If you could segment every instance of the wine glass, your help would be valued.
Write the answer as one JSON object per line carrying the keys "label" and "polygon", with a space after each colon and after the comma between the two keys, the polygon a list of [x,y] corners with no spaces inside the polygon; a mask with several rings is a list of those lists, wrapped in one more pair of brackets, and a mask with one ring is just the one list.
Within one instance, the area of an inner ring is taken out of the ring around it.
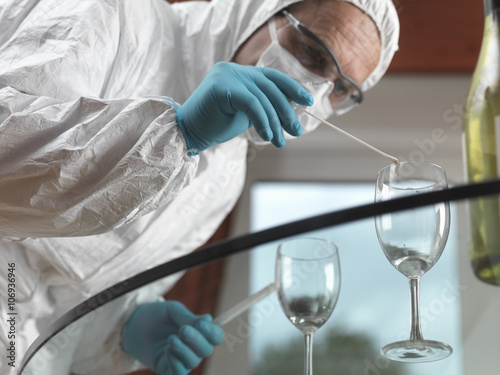
{"label": "wine glass", "polygon": [[305,336],[305,375],[312,375],[312,357],[313,335],[329,318],[337,302],[340,290],[340,263],[336,246],[329,241],[311,238],[301,238],[287,241],[279,245],[277,253],[275,279],[279,300],[283,311],[292,324],[298,328]]}
{"label": "wine glass", "polygon": [[[443,359],[449,356],[453,350],[449,345],[438,341],[424,340],[420,325],[419,294],[420,278],[438,261],[446,244],[450,225],[449,202],[440,202],[428,206],[381,215],[375,217],[376,232],[381,246],[387,258],[396,269],[408,278],[410,286],[411,298],[411,330],[409,340],[396,342],[384,346],[381,350],[381,354],[391,360],[403,362],[429,362]],[[375,201],[383,201],[406,196],[439,190],[447,189],[447,184],[445,172],[439,165],[421,161],[405,161],[389,165],[379,171],[376,186]]]}

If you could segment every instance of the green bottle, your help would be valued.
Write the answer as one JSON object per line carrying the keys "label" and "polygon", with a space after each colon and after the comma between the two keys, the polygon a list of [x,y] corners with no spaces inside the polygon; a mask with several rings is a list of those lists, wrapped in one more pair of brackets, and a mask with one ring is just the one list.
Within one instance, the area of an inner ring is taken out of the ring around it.
{"label": "green bottle", "polygon": [[[472,183],[499,178],[500,174],[500,23],[500,0],[484,0],[485,19],[483,39],[480,54],[472,79],[465,106],[464,119],[464,143],[465,159],[468,181]],[[468,204],[468,212],[470,228],[470,254],[472,267],[476,276],[484,282],[495,285],[500,285],[500,195],[471,199]]]}

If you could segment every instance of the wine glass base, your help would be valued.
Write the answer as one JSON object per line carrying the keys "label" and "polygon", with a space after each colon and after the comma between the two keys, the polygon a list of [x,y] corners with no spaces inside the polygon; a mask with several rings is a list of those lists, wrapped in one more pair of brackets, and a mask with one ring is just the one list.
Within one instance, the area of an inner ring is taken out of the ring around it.
{"label": "wine glass base", "polygon": [[438,361],[446,358],[453,353],[452,347],[447,344],[441,342],[429,340],[407,340],[392,343],[383,347],[380,352],[383,356],[391,360],[401,362],[410,362],[414,363]]}

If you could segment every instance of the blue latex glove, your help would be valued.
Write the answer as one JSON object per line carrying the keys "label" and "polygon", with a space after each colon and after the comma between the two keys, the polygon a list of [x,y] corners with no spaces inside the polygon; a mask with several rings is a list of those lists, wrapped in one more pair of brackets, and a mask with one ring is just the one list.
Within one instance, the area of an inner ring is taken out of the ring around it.
{"label": "blue latex glove", "polygon": [[291,135],[298,136],[302,133],[302,127],[299,122],[297,116],[288,99],[302,105],[309,106],[313,104],[313,98],[299,83],[279,71],[269,68],[238,65],[234,63],[220,62],[213,67],[197,89],[178,110],[176,118],[177,123],[183,134],[188,148],[202,151],[216,144],[225,142],[239,135],[253,125],[261,138],[266,141],[271,141],[276,147],[283,147],[285,143],[282,128]]}
{"label": "blue latex glove", "polygon": [[141,305],[131,314],[122,331],[122,348],[130,355],[160,375],[185,375],[200,364],[203,358],[211,354],[213,350],[213,346],[222,343],[224,338],[224,332],[221,327],[212,323],[212,316],[208,315],[198,316],[189,311],[182,303],[175,301],[164,301]]}

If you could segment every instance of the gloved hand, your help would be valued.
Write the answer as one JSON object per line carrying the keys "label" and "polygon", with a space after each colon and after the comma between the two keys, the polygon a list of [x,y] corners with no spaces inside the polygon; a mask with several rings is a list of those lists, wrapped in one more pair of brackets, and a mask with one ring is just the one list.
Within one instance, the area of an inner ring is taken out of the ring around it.
{"label": "gloved hand", "polygon": [[130,355],[160,375],[185,375],[200,364],[203,358],[211,354],[214,345],[222,344],[224,337],[224,332],[221,327],[212,323],[212,319],[210,315],[197,316],[189,311],[182,303],[175,301],[164,301],[140,305],[129,318],[122,331],[122,348]]}
{"label": "gloved hand", "polygon": [[216,144],[225,142],[239,135],[253,125],[261,138],[266,141],[271,141],[276,147],[283,147],[285,143],[282,128],[293,136],[299,136],[302,132],[302,127],[299,122],[297,116],[288,99],[302,105],[309,106],[313,104],[313,98],[301,85],[286,75],[276,70],[269,68],[244,66],[233,63],[219,62],[212,68],[200,85],[182,106],[178,109],[176,117],[177,124],[184,135],[188,148],[202,151]]}

